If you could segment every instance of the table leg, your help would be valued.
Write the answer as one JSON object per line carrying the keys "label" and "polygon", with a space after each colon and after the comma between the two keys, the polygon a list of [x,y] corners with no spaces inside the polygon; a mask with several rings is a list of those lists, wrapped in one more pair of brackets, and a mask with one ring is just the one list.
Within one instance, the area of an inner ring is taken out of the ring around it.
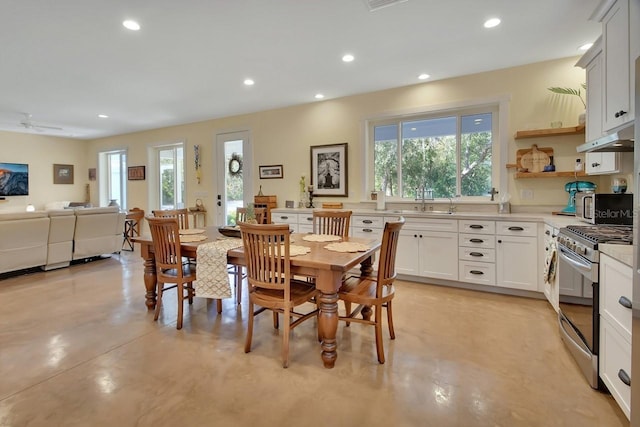
{"label": "table leg", "polygon": [[337,357],[337,347],[336,338],[338,323],[338,293],[327,293],[321,292],[318,298],[320,311],[318,320],[321,336],[323,337],[322,344],[322,351],[321,355],[325,368],[333,368]]}
{"label": "table leg", "polygon": [[[360,271],[362,277],[373,276],[373,264],[372,257],[369,257],[361,263]],[[363,319],[367,320],[371,320],[373,312],[370,306],[364,306],[361,312]]]}
{"label": "table leg", "polygon": [[149,310],[154,310],[156,305],[156,290],[157,278],[155,264],[155,258],[153,253],[150,249],[149,245],[141,244],[141,256],[144,260],[144,281],[146,290],[145,299],[145,304]]}

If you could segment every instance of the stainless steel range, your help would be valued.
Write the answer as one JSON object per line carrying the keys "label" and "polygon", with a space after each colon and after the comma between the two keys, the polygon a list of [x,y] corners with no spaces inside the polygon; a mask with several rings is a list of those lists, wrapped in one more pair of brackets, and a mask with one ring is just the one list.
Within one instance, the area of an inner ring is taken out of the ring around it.
{"label": "stainless steel range", "polygon": [[598,245],[602,243],[632,245],[632,225],[575,225],[560,229],[558,237],[558,265],[560,304],[560,309],[558,314],[561,336],[593,389],[606,387],[599,380],[598,369],[599,335],[599,256]]}

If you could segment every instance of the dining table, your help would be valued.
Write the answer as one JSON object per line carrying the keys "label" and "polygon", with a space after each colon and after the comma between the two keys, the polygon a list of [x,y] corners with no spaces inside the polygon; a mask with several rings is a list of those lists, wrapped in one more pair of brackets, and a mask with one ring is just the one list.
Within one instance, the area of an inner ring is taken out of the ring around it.
{"label": "dining table", "polygon": [[[358,252],[337,252],[326,249],[327,242],[307,241],[302,238],[306,235],[294,233],[290,238],[296,245],[307,246],[312,250],[305,255],[291,256],[290,261],[290,270],[292,275],[316,278],[314,282],[319,293],[317,300],[319,311],[318,318],[319,332],[322,337],[321,346],[321,357],[325,368],[333,368],[337,357],[337,346],[336,339],[338,323],[338,294],[344,275],[359,267],[359,276],[369,276],[373,274],[373,256],[380,248],[381,240],[355,237],[346,237],[341,240],[361,244]],[[150,234],[131,238],[134,243],[140,244],[140,254],[144,261],[145,304],[149,310],[154,310],[156,303],[156,271],[153,244]],[[224,237],[214,225],[203,229],[206,240],[181,242],[182,256],[196,258],[198,245],[229,237]],[[247,266],[242,246],[227,250],[227,263],[239,266]],[[371,317],[371,310],[363,310],[363,316]]]}

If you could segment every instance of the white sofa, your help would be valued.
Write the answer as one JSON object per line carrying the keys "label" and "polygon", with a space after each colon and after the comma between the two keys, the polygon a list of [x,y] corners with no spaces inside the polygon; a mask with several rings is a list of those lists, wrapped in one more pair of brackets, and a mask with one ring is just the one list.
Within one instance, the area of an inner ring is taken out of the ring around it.
{"label": "white sofa", "polygon": [[0,273],[36,267],[45,265],[47,261],[48,240],[50,225],[50,219],[47,212],[0,213]]}
{"label": "white sofa", "polygon": [[126,213],[122,212],[116,207],[106,207],[102,208],[89,208],[59,209],[47,211],[0,213],[0,274],[35,267],[41,267],[46,270],[69,266],[71,261],[89,258],[121,251]]}
{"label": "white sofa", "polygon": [[70,209],[62,209],[48,211],[50,222],[48,240],[47,260],[43,270],[49,270],[69,266],[71,260],[73,255],[73,243],[76,220],[76,216],[74,211]]}
{"label": "white sofa", "polygon": [[121,251],[123,239],[124,224],[126,213],[120,212],[118,207],[99,207],[97,208],[81,208],[73,209],[76,217],[74,240],[73,260],[88,258]]}

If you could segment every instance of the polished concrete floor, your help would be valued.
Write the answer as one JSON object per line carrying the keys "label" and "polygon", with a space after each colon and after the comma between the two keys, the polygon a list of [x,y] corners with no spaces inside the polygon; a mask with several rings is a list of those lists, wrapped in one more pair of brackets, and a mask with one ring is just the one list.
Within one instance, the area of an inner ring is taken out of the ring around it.
{"label": "polished concrete floor", "polygon": [[244,354],[243,343],[247,317],[246,304],[237,308],[232,300],[225,300],[223,313],[218,315],[213,304],[199,298],[185,313],[184,329],[175,330],[175,293],[165,296],[165,309],[157,323],[144,304],[142,262],[137,253],[124,253],[120,256],[55,271],[41,272],[0,280],[0,426],[451,426],[629,426],[625,417],[610,396],[590,389],[560,340],[553,310],[545,301],[505,296],[398,281],[394,310],[397,340],[391,342],[385,332],[386,365],[377,364],[373,327],[339,324],[337,364],[332,370],[322,368],[314,320],[293,331],[290,368],[281,368],[278,332],[273,329],[270,315],[257,318],[252,353]]}

